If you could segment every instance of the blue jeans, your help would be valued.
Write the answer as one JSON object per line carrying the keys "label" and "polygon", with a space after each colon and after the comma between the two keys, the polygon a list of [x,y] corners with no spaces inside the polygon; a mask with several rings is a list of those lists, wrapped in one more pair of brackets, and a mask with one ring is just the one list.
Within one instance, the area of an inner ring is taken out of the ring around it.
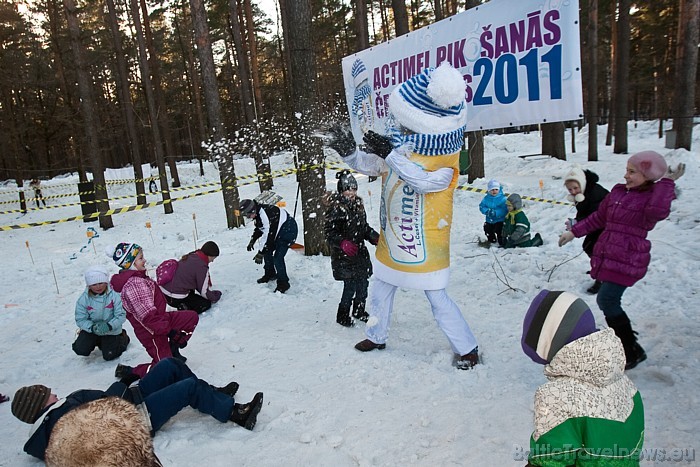
{"label": "blue jeans", "polygon": [[352,304],[353,298],[355,298],[356,302],[365,302],[368,295],[368,279],[364,278],[362,279],[349,279],[344,281],[344,287],[340,302],[340,306],[346,308],[350,308]]}
{"label": "blue jeans", "polygon": [[627,287],[617,284],[609,282],[602,282],[602,284],[597,295],[596,300],[599,307],[604,314],[606,318],[614,318],[623,314],[625,314],[625,312],[621,306],[621,298]]}
{"label": "blue jeans", "polygon": [[234,399],[226,394],[217,391],[208,383],[198,378],[185,364],[174,358],[168,358],[160,361],[139,381],[138,386],[146,404],[150,416],[153,432],[157,431],[173,416],[185,407],[189,406],[203,413],[208,414],[221,422],[228,422],[233,409]]}
{"label": "blue jeans", "polygon": [[266,251],[264,258],[264,268],[266,275],[276,276],[278,282],[288,282],[289,280],[286,270],[286,266],[284,258],[289,248],[296,240],[298,233],[298,229],[296,221],[290,215],[280,229],[276,238],[273,251]]}

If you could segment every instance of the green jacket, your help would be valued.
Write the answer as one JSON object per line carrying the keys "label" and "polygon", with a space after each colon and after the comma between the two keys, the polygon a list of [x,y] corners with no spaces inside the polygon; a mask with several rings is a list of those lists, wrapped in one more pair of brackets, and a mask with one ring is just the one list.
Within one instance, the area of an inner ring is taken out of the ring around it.
{"label": "green jacket", "polygon": [[502,232],[505,243],[503,246],[506,248],[510,248],[522,246],[530,246],[530,223],[527,217],[523,211],[520,209],[508,213],[504,222]]}
{"label": "green jacket", "polygon": [[641,396],[632,382],[624,373],[625,358],[622,346],[612,329],[605,329],[576,340],[562,348],[545,368],[545,374],[550,381],[538,388],[535,397],[535,429],[530,440],[529,463],[534,466],[556,467],[573,466],[605,466],[616,467],[639,466],[639,454],[643,444],[644,428],[644,410]]}

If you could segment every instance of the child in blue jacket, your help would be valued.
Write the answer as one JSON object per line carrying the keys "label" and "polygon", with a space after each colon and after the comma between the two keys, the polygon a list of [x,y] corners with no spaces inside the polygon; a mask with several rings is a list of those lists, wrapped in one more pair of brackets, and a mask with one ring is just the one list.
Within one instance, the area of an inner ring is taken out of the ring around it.
{"label": "child in blue jacket", "polygon": [[479,205],[480,212],[486,216],[486,219],[483,228],[489,242],[492,243],[504,244],[502,237],[503,224],[508,211],[506,204],[506,198],[501,186],[497,180],[493,179],[488,182],[488,189],[487,193]]}
{"label": "child in blue jacket", "polygon": [[78,336],[72,346],[75,353],[82,356],[88,356],[97,346],[102,352],[103,358],[108,361],[118,357],[127,349],[129,338],[122,326],[126,318],[126,314],[123,308],[120,295],[112,290],[108,285],[109,273],[101,266],[92,266],[86,270],[84,275],[87,287],[76,303],[75,314],[76,323],[79,328]]}

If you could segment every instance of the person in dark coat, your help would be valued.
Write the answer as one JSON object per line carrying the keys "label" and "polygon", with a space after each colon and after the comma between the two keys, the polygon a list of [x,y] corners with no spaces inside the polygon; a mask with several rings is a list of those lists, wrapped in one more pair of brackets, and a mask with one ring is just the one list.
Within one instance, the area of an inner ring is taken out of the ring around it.
{"label": "person in dark coat", "polygon": [[367,222],[363,201],[357,194],[357,181],[347,169],[335,174],[338,179],[337,192],[330,195],[328,208],[325,215],[325,238],[331,249],[331,263],[334,279],[345,282],[335,322],[348,328],[354,324],[349,311],[352,305],[352,317],[365,322],[370,317],[365,309],[368,290],[369,278],[372,274],[372,266],[365,239],[376,246],[380,235]]}
{"label": "person in dark coat", "polygon": [[[598,183],[599,178],[597,174],[588,170],[583,170],[579,167],[575,166],[568,172],[564,178],[564,185],[568,191],[567,200],[575,204],[576,214],[575,219],[568,219],[566,223],[566,229],[570,230],[576,222],[583,220],[597,210],[599,205],[607,195],[609,191]],[[593,249],[603,229],[592,232],[585,237],[582,246],[584,251],[590,258],[593,254]],[[592,286],[587,289],[587,292],[591,294],[597,294],[602,282],[596,280]]]}
{"label": "person in dark coat", "polygon": [[624,184],[616,184],[600,205],[598,210],[560,235],[559,245],[563,246],[575,238],[584,236],[598,230],[604,230],[595,245],[591,259],[591,277],[603,282],[597,295],[597,304],[605,316],[607,322],[622,342],[626,358],[626,369],[632,369],[648,357],[637,341],[636,332],[632,329],[631,322],[621,304],[623,292],[645,276],[650,260],[651,243],[647,238],[648,232],[654,229],[655,225],[669,216],[672,202],[675,198],[675,181],[685,173],[685,164],[679,164],[676,170],[672,170],[661,155],[653,151],[643,151],[628,158]]}
{"label": "person in dark coat", "polygon": [[212,289],[209,266],[220,254],[218,245],[212,241],[206,241],[201,248],[182,257],[178,262],[177,268],[172,278],[169,282],[160,285],[161,290],[165,296],[166,302],[171,306],[180,310],[192,310],[200,314],[210,309],[213,304],[221,298],[222,292]]}
{"label": "person in dark coat", "polygon": [[256,281],[259,283],[266,283],[274,279],[278,280],[275,292],[285,293],[290,288],[289,279],[286,269],[285,256],[288,250],[297,238],[298,228],[296,221],[287,211],[274,205],[260,204],[250,199],[243,199],[240,204],[240,211],[242,215],[254,220],[255,228],[247,248],[248,252],[253,250],[258,239],[262,238],[264,242],[263,246],[254,257],[254,261],[258,264],[264,264],[264,275]]}
{"label": "person in dark coat", "polygon": [[[185,407],[189,406],[224,423],[231,421],[251,431],[255,425],[257,416],[263,404],[263,393],[258,392],[248,404],[235,404],[234,396],[239,386],[238,383],[232,382],[223,387],[218,388],[199,378],[182,362],[172,357],[160,361],[134,386],[129,387],[137,378],[133,374],[112,384],[106,391],[86,389],[75,391],[61,401],[48,387],[41,385],[26,386],[17,390],[12,403],[11,410],[14,416],[24,422],[34,425],[29,439],[24,446],[24,452],[44,461],[46,451],[53,428],[60,419],[70,411],[89,402],[111,396],[116,396],[133,403],[147,417],[151,434],[155,434],[167,421]],[[105,443],[109,444],[110,440],[106,438]]]}

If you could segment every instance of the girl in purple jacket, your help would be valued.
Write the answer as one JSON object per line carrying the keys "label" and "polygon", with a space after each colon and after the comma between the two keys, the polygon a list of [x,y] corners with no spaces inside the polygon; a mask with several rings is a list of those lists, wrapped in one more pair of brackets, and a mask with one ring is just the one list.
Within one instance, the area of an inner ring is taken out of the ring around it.
{"label": "girl in purple jacket", "polygon": [[576,237],[581,237],[602,228],[602,232],[594,247],[591,259],[591,276],[602,283],[597,296],[597,304],[605,315],[607,323],[621,340],[625,351],[626,369],[630,369],[646,359],[646,352],[637,342],[636,333],[632,328],[629,318],[621,306],[621,299],[626,288],[631,286],[645,276],[650,259],[651,244],[646,237],[658,222],[668,217],[672,200],[675,199],[675,181],[685,172],[685,165],[680,163],[675,171],[670,169],[661,155],[653,151],[643,151],[628,158],[624,184],[617,184],[599,206],[597,211],[572,226],[571,230],[563,233],[559,240],[560,247]]}

